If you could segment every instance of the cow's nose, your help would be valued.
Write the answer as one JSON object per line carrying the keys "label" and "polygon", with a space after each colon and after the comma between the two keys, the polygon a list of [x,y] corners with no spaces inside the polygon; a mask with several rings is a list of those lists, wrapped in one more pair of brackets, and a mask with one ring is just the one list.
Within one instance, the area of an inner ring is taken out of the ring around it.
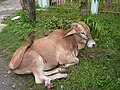
{"label": "cow's nose", "polygon": [[92,47],[95,47],[95,44],[92,44]]}
{"label": "cow's nose", "polygon": [[92,40],[89,40],[87,44],[88,46],[88,47],[92,48],[95,47],[95,43],[96,44],[94,40],[90,39]]}

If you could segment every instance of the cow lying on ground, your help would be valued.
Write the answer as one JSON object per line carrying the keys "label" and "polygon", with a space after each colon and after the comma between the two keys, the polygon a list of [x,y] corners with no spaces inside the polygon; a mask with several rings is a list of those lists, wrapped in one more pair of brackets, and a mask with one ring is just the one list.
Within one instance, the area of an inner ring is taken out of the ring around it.
{"label": "cow lying on ground", "polygon": [[64,73],[59,73],[62,71],[64,71],[64,69],[59,67],[55,69],[52,69],[59,65],[64,65],[64,67],[67,67],[71,65],[75,65],[75,64],[79,63],[79,59],[77,57],[79,50],[85,47],[86,43],[90,48],[95,46],[95,43],[91,36],[89,28],[84,22],[79,22],[81,23],[72,23],[73,28],[70,29],[65,31],[61,30],[56,30],[52,32],[49,36],[39,39],[33,41],[32,39],[30,43],[17,49],[13,56],[11,62],[10,60],[9,66],[15,73],[20,74],[24,74],[33,73],[35,80],[36,83],[41,83],[45,82],[45,86],[49,88],[52,87],[50,81],[59,78],[64,78],[68,76],[68,75]]}

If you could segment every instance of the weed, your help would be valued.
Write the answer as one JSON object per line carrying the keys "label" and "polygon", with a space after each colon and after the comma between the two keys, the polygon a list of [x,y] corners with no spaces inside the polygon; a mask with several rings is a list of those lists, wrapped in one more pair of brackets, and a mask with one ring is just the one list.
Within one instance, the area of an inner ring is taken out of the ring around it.
{"label": "weed", "polygon": [[[120,43],[119,39],[120,35],[120,30],[119,32],[120,27],[119,22],[120,24],[120,20],[119,16],[106,15],[100,14],[102,15],[88,16],[79,16],[79,11],[73,10],[75,11],[71,10],[57,9],[51,9],[51,8],[47,10],[49,11],[37,11],[37,17],[36,22],[31,23],[27,22],[26,14],[20,14],[23,12],[17,11],[14,16],[20,15],[24,18],[18,19],[20,20],[13,21],[9,20],[13,17],[10,17],[4,22],[8,24],[8,26],[4,28],[0,34],[0,46],[2,50],[2,54],[7,57],[8,62],[11,58],[13,53],[16,49],[24,44],[25,43],[21,40],[23,36],[27,36],[27,33],[33,30],[37,30],[36,37],[36,38],[40,38],[42,32],[48,33],[48,29],[53,30],[58,28],[61,29],[67,29],[71,27],[70,23],[73,22],[77,21],[77,22],[81,21],[85,21],[90,27],[92,33],[93,39],[94,37],[97,44],[97,47],[93,49],[90,49],[86,47],[85,49],[81,50],[79,56],[80,62],[79,64],[69,68],[68,69],[72,72],[68,73],[71,77],[66,79],[60,80],[56,80],[52,82],[56,87],[52,90],[61,90],[61,85],[64,90],[84,90],[82,89],[88,90],[86,89],[95,90],[119,90],[120,86],[120,58],[120,54],[118,49],[120,48]],[[22,85],[21,89],[24,90],[31,90],[29,89],[36,90],[45,90],[45,87],[42,85],[36,85],[34,81],[34,77],[31,75],[26,76],[26,75],[21,78],[25,78],[26,82],[26,83]]]}

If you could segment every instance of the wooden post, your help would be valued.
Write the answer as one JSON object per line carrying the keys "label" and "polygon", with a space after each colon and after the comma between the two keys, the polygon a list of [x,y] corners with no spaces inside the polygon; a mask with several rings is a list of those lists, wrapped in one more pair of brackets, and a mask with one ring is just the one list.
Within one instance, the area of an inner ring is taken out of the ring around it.
{"label": "wooden post", "polygon": [[35,0],[27,0],[27,11],[29,18],[30,21],[32,21],[36,20],[36,13],[35,4]]}
{"label": "wooden post", "polygon": [[25,10],[27,10],[28,18],[29,16],[29,21],[33,21],[36,20],[36,13],[35,4],[35,0],[20,0],[20,1],[22,8],[23,12]]}
{"label": "wooden post", "polygon": [[112,6],[112,0],[108,0],[104,2],[104,4],[106,7],[111,6]]}

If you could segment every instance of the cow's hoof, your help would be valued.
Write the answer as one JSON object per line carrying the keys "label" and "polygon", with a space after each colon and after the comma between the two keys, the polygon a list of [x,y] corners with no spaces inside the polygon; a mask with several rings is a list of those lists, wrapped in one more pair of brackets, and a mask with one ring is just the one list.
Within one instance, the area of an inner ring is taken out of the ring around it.
{"label": "cow's hoof", "polygon": [[49,89],[56,87],[52,84],[47,84],[47,86],[45,85],[46,88]]}
{"label": "cow's hoof", "polygon": [[68,75],[64,78],[68,78],[69,80],[70,76]]}
{"label": "cow's hoof", "polygon": [[46,76],[45,81],[45,87],[49,89],[53,88],[55,86],[51,84],[51,82],[50,78],[47,78]]}
{"label": "cow's hoof", "polygon": [[56,80],[66,79],[71,77],[67,74],[61,74],[64,76]]}
{"label": "cow's hoof", "polygon": [[69,73],[70,71],[69,70],[64,68],[60,68],[59,71],[61,73]]}

